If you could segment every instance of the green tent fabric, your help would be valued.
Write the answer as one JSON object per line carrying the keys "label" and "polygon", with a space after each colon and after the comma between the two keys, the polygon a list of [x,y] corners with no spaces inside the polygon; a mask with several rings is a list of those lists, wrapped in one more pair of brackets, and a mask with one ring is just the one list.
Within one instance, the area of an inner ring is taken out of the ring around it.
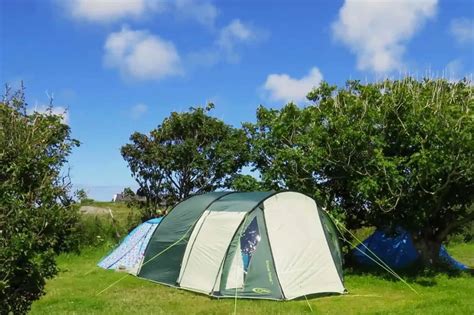
{"label": "green tent fabric", "polygon": [[138,276],[156,282],[206,294],[216,297],[228,297],[288,300],[311,294],[342,293],[345,291],[342,276],[342,258],[334,228],[324,212],[318,207],[313,199],[301,193],[287,191],[283,192],[216,192],[193,196],[176,205],[157,227],[148,244]]}
{"label": "green tent fabric", "polygon": [[[145,264],[140,271],[139,276],[145,278],[170,285],[175,285],[179,274],[179,269],[190,234],[191,229],[207,208],[215,201],[230,193],[228,192],[214,192],[206,194],[194,196],[183,201],[173,208],[162,221],[149,242],[144,259]],[[157,253],[160,253],[166,249],[159,257],[153,258]]]}

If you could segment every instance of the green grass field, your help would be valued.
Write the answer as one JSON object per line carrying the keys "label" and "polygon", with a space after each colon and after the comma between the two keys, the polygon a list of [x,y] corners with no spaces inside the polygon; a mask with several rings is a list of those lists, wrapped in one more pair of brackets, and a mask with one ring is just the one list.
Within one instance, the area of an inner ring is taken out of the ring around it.
{"label": "green grass field", "polygon": [[[474,276],[466,274],[455,275],[439,274],[430,277],[426,276],[409,277],[407,280],[420,294],[415,294],[402,282],[391,278],[387,275],[345,272],[345,284],[349,293],[345,295],[304,299],[284,302],[256,300],[227,299],[218,300],[202,295],[161,285],[121,273],[99,269],[94,265],[110,250],[111,244],[104,243],[95,247],[87,247],[79,254],[62,254],[57,260],[60,271],[57,277],[47,282],[45,296],[33,304],[31,314],[233,314],[236,307],[236,314],[416,314],[474,314]],[[452,245],[447,248],[454,257],[469,265],[474,266],[474,243]],[[99,295],[98,293],[120,279],[120,281]]]}

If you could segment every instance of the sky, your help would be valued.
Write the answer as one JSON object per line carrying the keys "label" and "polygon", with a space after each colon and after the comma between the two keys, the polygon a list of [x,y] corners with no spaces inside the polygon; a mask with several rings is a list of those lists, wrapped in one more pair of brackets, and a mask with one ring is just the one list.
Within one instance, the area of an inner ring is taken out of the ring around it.
{"label": "sky", "polygon": [[83,188],[95,200],[109,200],[125,187],[137,187],[120,153],[120,147],[128,142],[129,136],[136,131],[146,133],[155,128],[173,111],[186,111],[189,107],[214,102],[216,107],[211,114],[232,125],[240,126],[242,122],[255,120],[256,109],[260,104],[278,109],[291,100],[302,106],[306,104],[305,95],[323,80],[341,86],[347,79],[358,79],[369,82],[388,77],[399,78],[405,75],[439,77],[457,80],[474,73],[474,1],[468,0],[358,0],[333,1],[287,0],[216,0],[1,0],[0,5],[0,82],[16,88],[23,81],[30,110],[44,111],[52,96],[55,113],[63,114],[63,119],[71,128],[73,137],[81,141],[81,146],[72,152],[68,166],[75,189]]}

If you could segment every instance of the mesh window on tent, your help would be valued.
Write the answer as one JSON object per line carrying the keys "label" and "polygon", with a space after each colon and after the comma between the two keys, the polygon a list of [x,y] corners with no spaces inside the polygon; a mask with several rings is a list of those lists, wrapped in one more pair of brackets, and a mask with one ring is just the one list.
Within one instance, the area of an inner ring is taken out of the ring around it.
{"label": "mesh window on tent", "polygon": [[246,273],[250,264],[253,255],[261,238],[259,232],[256,216],[252,221],[247,227],[240,239],[241,254],[242,254],[244,272]]}

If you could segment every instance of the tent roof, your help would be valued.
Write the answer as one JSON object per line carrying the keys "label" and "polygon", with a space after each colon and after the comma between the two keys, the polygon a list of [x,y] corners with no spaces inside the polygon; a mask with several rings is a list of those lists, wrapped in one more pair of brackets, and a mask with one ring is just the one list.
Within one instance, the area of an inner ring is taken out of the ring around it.
{"label": "tent roof", "polygon": [[216,200],[209,206],[207,210],[212,211],[240,212],[250,212],[256,207],[263,201],[276,192],[229,192],[228,194]]}

